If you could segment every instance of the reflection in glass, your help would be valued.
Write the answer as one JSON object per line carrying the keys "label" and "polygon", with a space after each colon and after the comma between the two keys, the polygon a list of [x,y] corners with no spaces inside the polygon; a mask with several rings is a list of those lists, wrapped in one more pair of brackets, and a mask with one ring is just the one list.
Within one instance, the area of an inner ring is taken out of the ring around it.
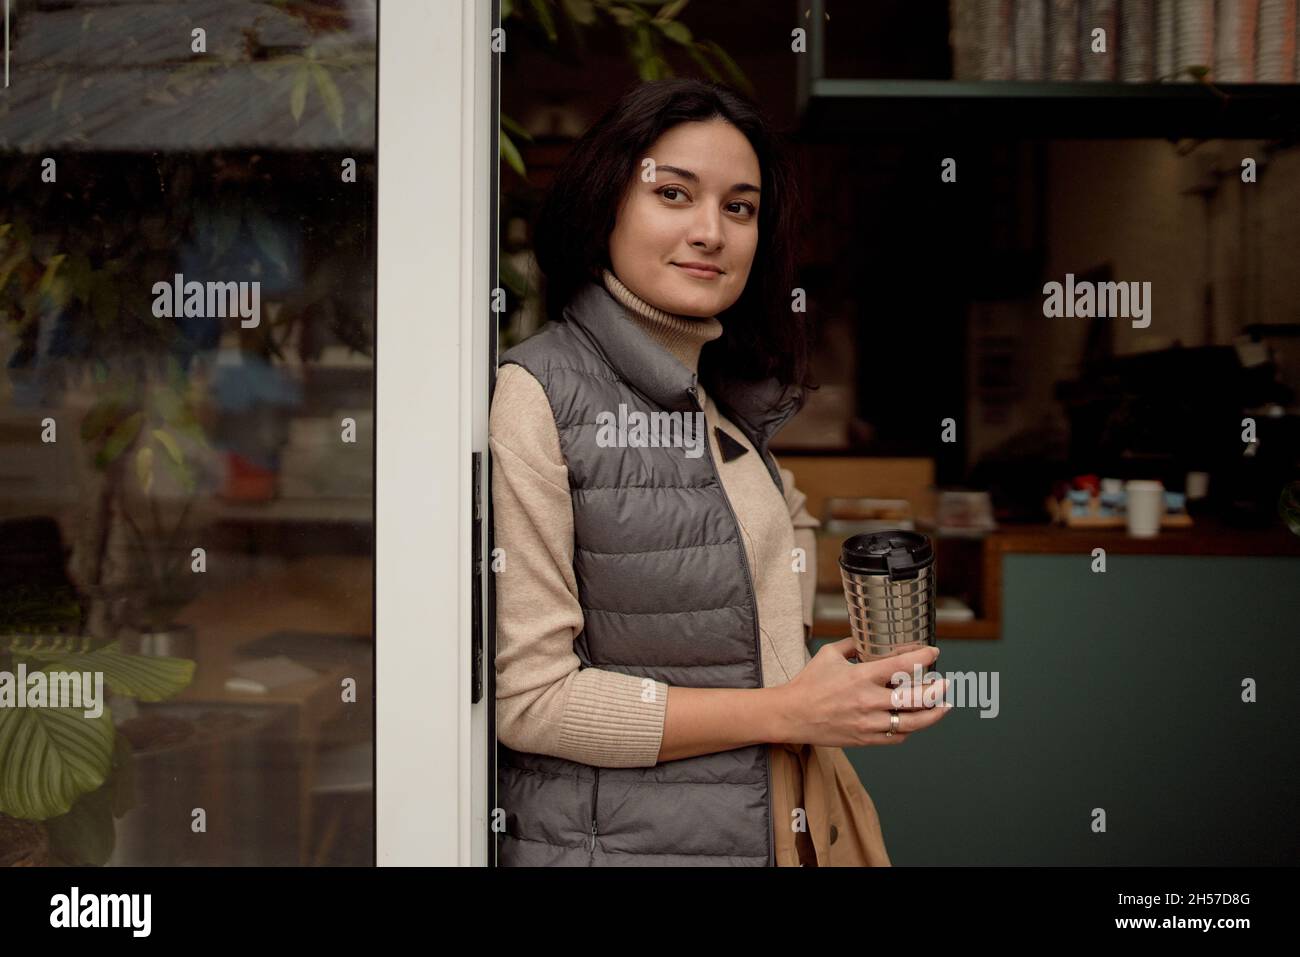
{"label": "reflection in glass", "polygon": [[74,2],[23,5],[11,14],[9,86],[0,91],[0,736],[0,865],[373,864],[373,493],[376,9],[374,0],[149,3]]}

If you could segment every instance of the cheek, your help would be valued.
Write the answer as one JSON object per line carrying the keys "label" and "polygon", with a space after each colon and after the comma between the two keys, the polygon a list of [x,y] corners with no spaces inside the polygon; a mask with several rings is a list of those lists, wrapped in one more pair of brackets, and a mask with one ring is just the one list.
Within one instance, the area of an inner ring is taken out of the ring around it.
{"label": "cheek", "polygon": [[658,246],[667,243],[672,244],[681,238],[681,222],[672,215],[673,210],[667,210],[655,204],[647,204],[641,211],[637,224],[640,238],[645,242]]}
{"label": "cheek", "polygon": [[743,263],[743,271],[747,273],[752,266],[754,257],[756,253],[758,240],[758,234],[756,229],[747,229],[737,241],[735,248],[738,259]]}

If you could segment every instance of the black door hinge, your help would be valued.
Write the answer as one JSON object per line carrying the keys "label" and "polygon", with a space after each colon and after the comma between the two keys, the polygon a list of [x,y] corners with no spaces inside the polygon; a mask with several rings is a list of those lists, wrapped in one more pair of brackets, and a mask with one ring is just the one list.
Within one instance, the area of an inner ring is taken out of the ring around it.
{"label": "black door hinge", "polygon": [[483,698],[483,602],[482,503],[480,491],[480,469],[482,452],[472,452],[472,491],[471,574],[472,590],[471,683],[472,687],[471,702],[476,703]]}

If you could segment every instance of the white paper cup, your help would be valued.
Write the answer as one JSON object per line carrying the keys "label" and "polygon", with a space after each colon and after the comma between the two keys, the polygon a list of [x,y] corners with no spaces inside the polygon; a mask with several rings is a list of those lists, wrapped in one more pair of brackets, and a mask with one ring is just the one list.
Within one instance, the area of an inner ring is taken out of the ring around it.
{"label": "white paper cup", "polygon": [[1128,533],[1133,537],[1146,538],[1158,536],[1165,505],[1163,484],[1159,481],[1133,480],[1125,484]]}

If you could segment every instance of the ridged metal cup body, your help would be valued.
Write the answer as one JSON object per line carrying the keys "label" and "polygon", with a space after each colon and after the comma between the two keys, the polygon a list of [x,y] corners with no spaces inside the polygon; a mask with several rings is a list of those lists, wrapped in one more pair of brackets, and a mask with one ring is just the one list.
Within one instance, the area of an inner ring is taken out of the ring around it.
{"label": "ridged metal cup body", "polygon": [[860,659],[888,657],[936,644],[935,627],[935,580],[933,564],[920,568],[914,578],[893,580],[886,574],[871,574],[847,570],[841,565],[841,572],[852,633],[857,645]]}

